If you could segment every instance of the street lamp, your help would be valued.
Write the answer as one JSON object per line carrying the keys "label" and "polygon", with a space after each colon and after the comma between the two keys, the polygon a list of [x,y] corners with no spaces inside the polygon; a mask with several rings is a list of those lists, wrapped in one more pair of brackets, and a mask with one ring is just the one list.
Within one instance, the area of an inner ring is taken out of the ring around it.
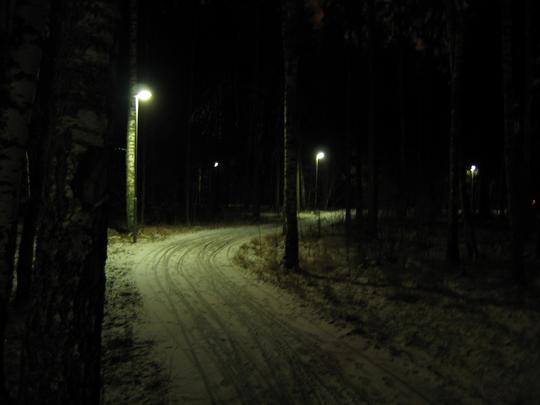
{"label": "street lamp", "polygon": [[470,200],[471,212],[473,216],[474,214],[474,182],[475,178],[478,174],[478,168],[475,164],[471,165],[468,171],[467,172],[471,177],[471,196]]}
{"label": "street lamp", "polygon": [[152,94],[149,90],[145,89],[144,89],[140,91],[139,91],[135,97],[139,100],[143,101],[147,101],[151,99],[152,95]]}
{"label": "street lamp", "polygon": [[147,89],[141,89],[134,96],[134,112],[133,109],[133,104],[130,103],[130,107],[128,119],[128,126],[126,150],[126,183],[127,205],[127,222],[128,228],[132,234],[133,242],[136,242],[137,236],[137,166],[138,141],[139,101],[149,101],[153,94]]}
{"label": "street lamp", "polygon": [[317,209],[318,203],[317,205],[318,198],[317,200],[318,192],[318,172],[319,160],[321,160],[325,158],[325,153],[321,151],[316,154],[316,159],[315,157],[316,164],[315,183],[315,191],[314,204],[314,208]]}
{"label": "street lamp", "polygon": [[318,208],[318,173],[319,161],[325,158],[325,153],[321,151],[319,151],[316,155],[315,160],[316,164],[315,181],[314,205],[315,210],[317,210],[318,218],[318,236],[320,237],[321,222],[320,221],[320,211]]}

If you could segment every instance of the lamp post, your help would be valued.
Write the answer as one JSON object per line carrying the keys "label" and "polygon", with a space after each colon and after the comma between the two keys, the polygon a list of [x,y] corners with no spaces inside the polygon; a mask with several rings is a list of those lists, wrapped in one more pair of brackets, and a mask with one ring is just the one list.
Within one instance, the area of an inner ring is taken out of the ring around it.
{"label": "lamp post", "polygon": [[321,160],[325,158],[325,153],[321,151],[316,154],[315,160],[316,164],[315,181],[314,205],[314,209],[317,211],[318,219],[318,236],[320,237],[321,224],[320,217],[320,211],[318,208],[318,174],[319,160]]}
{"label": "lamp post", "polygon": [[470,202],[471,210],[471,214],[474,215],[474,180],[478,173],[478,168],[477,166],[473,164],[468,171],[471,177],[471,197]]}
{"label": "lamp post", "polygon": [[126,172],[127,222],[128,228],[132,235],[132,241],[136,243],[137,237],[137,164],[138,142],[138,131],[139,101],[147,101],[152,97],[152,93],[146,89],[142,89],[134,95],[134,111],[130,108],[128,120],[128,128],[126,150]]}

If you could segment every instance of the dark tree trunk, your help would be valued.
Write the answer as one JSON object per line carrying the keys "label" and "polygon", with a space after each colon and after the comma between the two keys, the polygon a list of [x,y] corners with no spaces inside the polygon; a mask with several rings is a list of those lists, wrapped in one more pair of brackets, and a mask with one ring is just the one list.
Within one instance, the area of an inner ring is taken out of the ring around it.
{"label": "dark tree trunk", "polygon": [[368,165],[369,169],[368,186],[368,214],[366,226],[367,235],[377,237],[378,219],[378,178],[376,132],[375,123],[376,117],[375,94],[376,84],[375,61],[375,0],[368,0],[368,7],[367,11],[368,17],[368,37],[367,41],[368,61],[368,76],[369,80],[368,97]]}
{"label": "dark tree trunk", "polygon": [[512,257],[513,263],[513,277],[516,282],[522,281],[524,268],[523,258],[524,250],[524,226],[523,219],[526,206],[523,204],[522,197],[523,190],[522,183],[523,176],[521,164],[521,154],[522,150],[520,124],[520,105],[515,93],[513,78],[514,71],[513,66],[513,49],[512,45],[513,35],[513,9],[511,0],[501,0],[502,30],[502,60],[504,109],[504,156],[508,214],[511,231]]}
{"label": "dark tree trunk", "polygon": [[30,297],[36,235],[40,216],[43,180],[45,170],[44,165],[45,136],[48,130],[48,114],[49,96],[52,90],[50,84],[52,79],[51,74],[51,49],[45,49],[40,69],[40,79],[38,84],[36,102],[34,106],[30,128],[30,136],[27,154],[28,188],[29,197],[25,207],[23,228],[18,250],[16,304],[20,307],[28,303]]}
{"label": "dark tree trunk", "polygon": [[359,139],[357,139],[356,152],[356,159],[355,186],[355,216],[354,220],[357,227],[359,227],[362,223],[362,219],[364,204],[364,193],[362,181],[362,150]]}
{"label": "dark tree trunk", "polygon": [[186,130],[184,162],[184,173],[185,177],[184,190],[184,213],[186,225],[190,226],[193,221],[192,196],[192,165],[191,158],[192,150],[191,143],[194,88],[196,57],[198,37],[198,10],[195,5],[194,19],[192,29],[192,47],[190,51],[190,62],[188,80],[186,84],[186,97],[187,101],[186,110]]}
{"label": "dark tree trunk", "polygon": [[44,122],[40,117],[39,122],[34,123],[34,127],[32,131],[35,138],[29,148],[28,157],[29,194],[25,209],[23,227],[18,252],[16,302],[17,306],[21,306],[27,303],[30,297],[31,283],[33,267],[36,232],[41,204],[42,178],[44,170],[41,155],[43,149],[40,140],[47,127]]}
{"label": "dark tree trunk", "polygon": [[406,219],[407,211],[408,195],[407,178],[406,145],[407,133],[406,122],[405,69],[405,40],[401,37],[399,41],[397,74],[398,78],[399,115],[400,127],[399,161],[398,186],[398,202],[397,206],[398,210],[398,217],[402,220]]}
{"label": "dark tree trunk", "polygon": [[252,172],[251,181],[251,188],[252,192],[251,199],[251,209],[253,218],[258,221],[260,218],[260,196],[261,190],[260,185],[261,181],[260,164],[263,158],[261,148],[263,127],[262,122],[263,110],[261,96],[261,69],[259,44],[260,38],[260,5],[257,1],[254,5],[255,8],[254,13],[255,15],[253,29],[253,47],[254,51],[252,77],[252,89],[251,93],[252,97],[250,120],[251,128],[251,136],[253,137],[255,146],[252,154],[253,158],[253,167],[248,172]]}
{"label": "dark tree trunk", "polygon": [[463,219],[464,231],[464,239],[468,256],[470,260],[476,260],[478,253],[473,217],[472,208],[469,203],[470,197],[467,190],[465,165],[463,161],[464,152],[463,119],[463,104],[464,82],[463,78],[464,66],[464,62],[465,26],[463,4],[458,0],[454,0],[455,8],[455,20],[453,63],[453,68],[455,71],[455,75],[452,80],[452,95],[453,123],[451,123],[451,129],[453,128],[454,159],[455,169],[454,174],[458,178],[454,180],[454,187],[456,182],[459,189],[456,193],[460,196]]}
{"label": "dark tree trunk", "polygon": [[346,79],[346,130],[346,137],[345,144],[346,148],[345,152],[346,156],[346,171],[345,210],[345,222],[347,241],[348,242],[350,234],[352,222],[352,214],[351,216],[353,191],[352,188],[352,108],[352,65],[352,58],[351,51],[346,41],[345,46],[345,57]]}
{"label": "dark tree trunk", "polygon": [[524,147],[523,145],[526,186],[530,193],[526,198],[534,195],[537,200],[536,205],[530,211],[532,216],[526,220],[535,224],[536,240],[536,256],[540,259],[540,215],[538,215],[538,200],[540,196],[534,194],[535,185],[538,184],[538,177],[539,173],[535,170],[535,161],[538,157],[538,151],[535,147],[535,137],[537,130],[534,121],[534,85],[535,77],[534,73],[537,42],[536,39],[538,34],[535,31],[533,22],[535,14],[533,0],[526,0],[525,9],[526,14],[525,33],[525,84],[523,105],[524,115],[523,119],[524,137]]}
{"label": "dark tree trunk", "polygon": [[305,181],[303,169],[303,164],[300,155],[301,148],[298,148],[297,154],[298,158],[297,163],[297,210],[301,211],[306,208],[305,187]]}
{"label": "dark tree trunk", "polygon": [[25,209],[23,226],[21,236],[18,252],[16,297],[15,302],[18,307],[23,307],[30,297],[31,280],[32,274],[34,255],[34,246],[36,227],[38,218],[37,213],[39,206],[39,201],[32,191]]}
{"label": "dark tree trunk", "polygon": [[[274,201],[276,213],[283,214],[283,210],[284,204],[281,197],[282,191],[282,180],[284,163],[282,155],[284,150],[284,128],[284,124],[281,112],[278,116],[280,118],[275,119],[276,124],[275,155],[275,180]],[[283,101],[279,101],[279,111],[284,111]]]}
{"label": "dark tree trunk", "polygon": [[425,108],[428,101],[426,99],[426,51],[422,49],[417,50],[416,70],[418,94],[417,96],[416,111],[417,120],[416,159],[415,188],[416,199],[415,204],[415,216],[418,223],[424,223],[427,215],[427,201],[426,203],[427,193],[426,176],[425,149],[426,117]]}
{"label": "dark tree trunk", "polygon": [[397,56],[398,60],[397,67],[397,84],[400,134],[399,141],[399,161],[397,177],[397,216],[402,222],[406,219],[409,202],[409,176],[407,164],[407,154],[406,150],[407,142],[407,123],[406,84],[407,74],[406,51],[407,37],[404,33],[407,31],[405,17],[406,10],[403,0],[396,0],[397,16],[396,27],[399,33],[397,40]]}
{"label": "dark tree trunk", "polygon": [[284,190],[285,234],[284,268],[291,270],[297,270],[299,266],[298,228],[297,217],[297,169],[298,159],[297,108],[297,87],[299,52],[299,32],[303,2],[299,0],[283,0],[282,4],[283,20],[282,30],[283,34],[283,48],[285,81],[284,100]]}
{"label": "dark tree trunk", "polygon": [[2,85],[2,96],[0,115],[0,401],[4,396],[4,335],[7,319],[7,311],[12,284],[16,231],[23,172],[26,160],[26,152],[29,130],[29,122],[36,91],[38,75],[42,56],[42,45],[45,39],[49,8],[49,2],[44,0],[26,3],[17,2],[13,17],[11,3],[7,8],[7,15],[2,15],[4,34],[12,32],[12,39],[18,39],[9,44],[8,52],[1,51]]}
{"label": "dark tree trunk", "polygon": [[105,144],[109,126],[108,112],[110,103],[109,90],[111,86],[110,67],[118,16],[115,3],[102,0],[63,0],[55,3],[55,19],[52,32],[57,51],[53,68],[54,80],[50,106],[50,129],[47,146],[47,170],[44,183],[44,214],[39,234],[36,258],[36,277],[33,289],[33,303],[23,347],[19,403],[24,405],[41,403],[68,404],[99,404],[101,394],[100,351],[103,310],[107,232],[105,201],[107,197]]}
{"label": "dark tree trunk", "polygon": [[[471,198],[467,191],[466,180],[466,171],[462,169],[459,172],[459,183],[464,226],[464,236],[468,257],[472,262],[478,258],[478,250],[472,208],[470,204]],[[464,167],[460,159],[459,167],[462,168]]]}
{"label": "dark tree trunk", "polygon": [[[184,208],[185,224],[189,227],[192,223],[192,217],[193,211],[191,201],[192,196],[191,195],[192,180],[191,169],[191,109],[192,102],[188,102],[187,112],[186,135],[184,146],[185,147],[184,160],[184,174],[185,178],[184,189]],[[188,96],[191,100],[191,91]]]}
{"label": "dark tree trunk", "polygon": [[447,28],[449,47],[451,99],[450,106],[449,155],[448,206],[448,228],[446,258],[449,264],[454,265],[459,264],[459,238],[458,234],[459,230],[458,217],[459,193],[459,145],[462,132],[462,96],[463,92],[464,34],[464,25],[461,7],[458,3],[461,0],[446,0],[447,24]]}

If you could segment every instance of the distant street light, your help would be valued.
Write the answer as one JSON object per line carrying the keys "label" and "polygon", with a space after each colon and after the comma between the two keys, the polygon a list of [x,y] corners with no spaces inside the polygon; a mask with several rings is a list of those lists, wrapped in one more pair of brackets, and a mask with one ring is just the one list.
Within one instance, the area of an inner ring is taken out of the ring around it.
{"label": "distant street light", "polygon": [[219,166],[219,162],[216,161],[214,164],[214,168],[220,167]]}
{"label": "distant street light", "polygon": [[325,153],[321,151],[316,154],[315,160],[316,162],[315,184],[314,203],[314,207],[316,211],[317,209],[318,219],[318,235],[320,238],[321,228],[320,214],[320,210],[318,207],[318,174],[319,160],[321,160],[325,158]]}
{"label": "distant street light", "polygon": [[138,142],[139,106],[139,101],[147,101],[151,99],[152,93],[146,89],[141,89],[138,93],[134,95],[134,108],[135,106],[134,116],[130,107],[128,120],[134,120],[134,122],[128,122],[128,128],[126,150],[126,186],[127,208],[127,218],[128,228],[132,234],[133,242],[136,242],[137,238],[137,164]]}
{"label": "distant street light", "polygon": [[478,174],[478,168],[475,164],[471,165],[469,170],[467,170],[467,174],[470,175],[471,179],[471,193],[470,202],[471,210],[471,214],[474,215],[474,182],[475,178]]}

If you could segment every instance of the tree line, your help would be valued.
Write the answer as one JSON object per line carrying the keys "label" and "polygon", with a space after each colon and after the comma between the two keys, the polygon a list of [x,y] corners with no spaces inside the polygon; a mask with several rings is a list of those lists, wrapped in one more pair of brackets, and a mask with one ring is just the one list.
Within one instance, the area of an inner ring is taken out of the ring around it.
{"label": "tree line", "polygon": [[[538,184],[538,165],[534,163],[538,152],[537,127],[534,112],[537,107],[535,81],[538,76],[539,35],[532,22],[539,11],[532,1],[517,3],[505,0],[489,4],[478,1],[450,0],[438,3],[404,0],[396,2],[369,0],[363,2],[286,0],[283,4],[283,45],[285,88],[284,94],[285,118],[285,177],[284,207],[286,230],[284,264],[287,269],[298,269],[297,202],[297,157],[300,132],[297,126],[297,83],[300,79],[297,67],[303,51],[302,34],[294,29],[310,18],[315,30],[327,19],[333,18],[342,36],[344,53],[349,64],[355,54],[361,53],[362,74],[364,102],[360,104],[364,121],[360,129],[348,129],[343,142],[346,146],[344,176],[348,228],[351,221],[351,208],[356,207],[356,221],[368,237],[377,238],[381,202],[403,219],[412,210],[417,217],[429,220],[429,214],[421,207],[427,203],[435,205],[434,213],[447,212],[447,236],[446,259],[452,266],[460,263],[459,243],[462,233],[468,257],[474,261],[478,254],[474,223],[477,212],[469,202],[474,201],[470,185],[476,172],[471,173],[467,138],[471,136],[467,126],[470,106],[465,99],[471,94],[467,76],[471,72],[470,41],[475,27],[471,26],[476,13],[491,11],[490,20],[495,27],[489,35],[497,35],[494,60],[499,62],[492,69],[500,73],[493,84],[502,90],[497,94],[499,105],[486,99],[485,104],[497,108],[491,115],[502,136],[482,138],[480,145],[491,151],[493,161],[498,162],[497,154],[502,155],[503,181],[497,185],[504,188],[505,199],[502,205],[487,196],[484,208],[487,213],[496,205],[506,214],[511,238],[512,276],[516,282],[525,282],[524,247],[526,238],[539,229],[537,201]],[[435,171],[443,167],[444,161],[434,162],[438,168],[421,167],[426,154],[437,152],[432,149],[420,150],[426,141],[421,138],[415,145],[416,158],[407,147],[410,137],[420,136],[432,118],[426,115],[430,100],[425,87],[436,85],[426,73],[429,68],[446,81],[447,101],[441,115],[448,121],[438,129],[431,124],[432,136],[446,139],[447,169],[434,177],[435,181],[446,182],[446,202],[437,203],[432,196],[422,193],[411,207],[405,197],[410,187],[425,187],[426,180],[422,171]],[[380,77],[388,60],[398,62],[395,73],[396,109],[394,118],[399,136],[387,137],[388,129],[381,126],[381,117],[390,115],[383,110],[384,102],[379,95],[389,77]],[[394,182],[398,192],[395,199],[381,199],[380,190],[385,182]],[[416,60],[416,74],[422,75],[415,89],[406,88],[414,79],[404,64],[411,59]],[[404,103],[415,98],[419,106],[415,126],[411,126],[410,111]],[[384,160],[384,142],[393,142],[387,149],[397,150],[396,159],[390,162]],[[391,176],[385,174],[392,165],[400,174]],[[416,182],[411,181],[411,168],[417,165]],[[486,173],[483,180],[497,182]],[[348,109],[358,107],[349,100]]]}

